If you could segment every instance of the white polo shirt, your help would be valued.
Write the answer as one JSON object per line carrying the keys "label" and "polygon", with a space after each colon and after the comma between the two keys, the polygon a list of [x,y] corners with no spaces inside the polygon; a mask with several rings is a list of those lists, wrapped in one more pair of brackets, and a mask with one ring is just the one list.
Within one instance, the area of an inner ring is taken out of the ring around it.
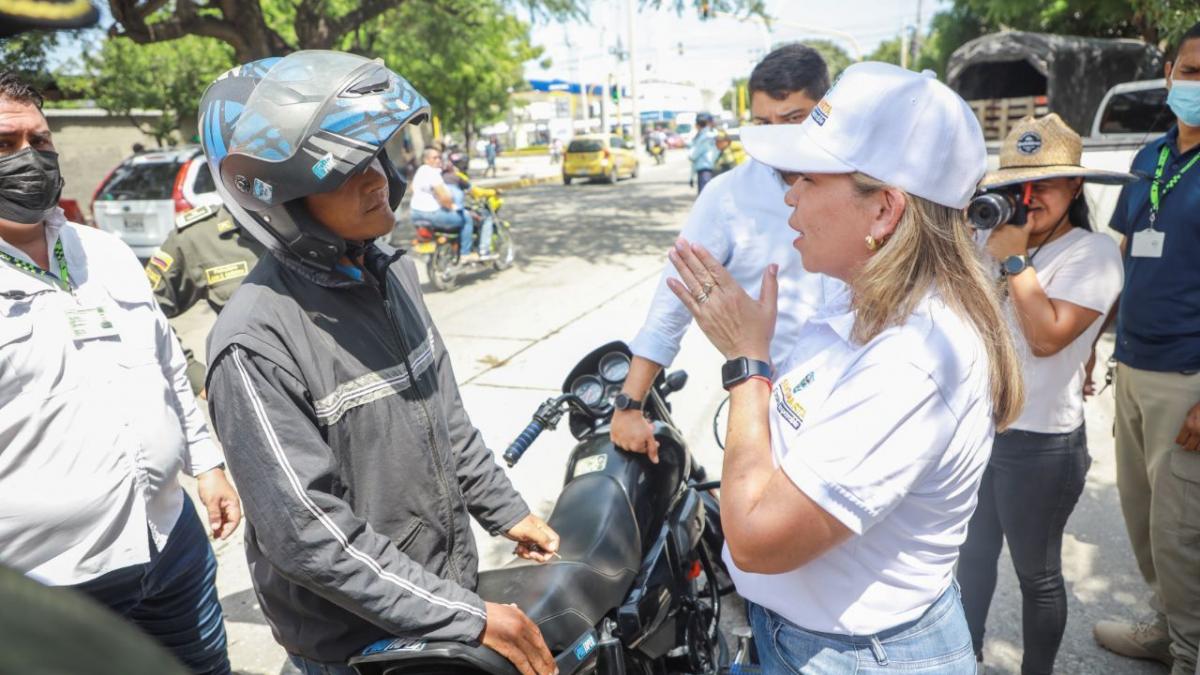
{"label": "white polo shirt", "polygon": [[[195,476],[222,463],[222,456],[211,440],[188,381],[182,349],[155,300],[146,276],[131,250],[114,235],[66,222],[59,208],[45,222],[49,249],[61,238],[74,294],[5,262],[0,265],[0,328],[0,562],[51,586],[82,583],[111,571],[150,561],[151,538],[160,551],[166,544],[186,499],[177,477],[181,469]],[[73,311],[101,307],[117,334],[75,340],[69,324]],[[0,250],[18,259],[33,263],[22,251],[0,239]],[[59,273],[51,253],[52,271]]]}
{"label": "white polo shirt", "polygon": [[[691,242],[701,244],[723,265],[742,288],[757,299],[764,271],[773,263],[779,265],[778,317],[770,350],[773,363],[777,365],[790,353],[800,327],[826,300],[840,298],[845,294],[845,285],[838,279],[804,271],[799,253],[792,244],[797,234],[787,223],[792,211],[783,201],[788,188],[776,170],[751,159],[736,168],[713,179],[696,200],[680,236]],[[655,291],[645,324],[629,345],[633,354],[668,367],[678,353],[683,336],[692,320],[691,314],[665,283],[667,278],[679,278],[672,264],[668,263]]]}
{"label": "white polo shirt", "polygon": [[869,635],[918,619],[949,587],[991,447],[994,431],[987,355],[978,333],[933,294],[927,295],[904,324],[884,331],[864,346],[851,339],[854,315],[843,302],[826,308],[806,325],[783,375],[775,380],[770,411],[771,444],[775,462],[801,491],[855,534],[848,540],[798,569],[781,574],[761,575],[737,570],[726,548],[724,557],[740,594],[808,630],[848,635]]}

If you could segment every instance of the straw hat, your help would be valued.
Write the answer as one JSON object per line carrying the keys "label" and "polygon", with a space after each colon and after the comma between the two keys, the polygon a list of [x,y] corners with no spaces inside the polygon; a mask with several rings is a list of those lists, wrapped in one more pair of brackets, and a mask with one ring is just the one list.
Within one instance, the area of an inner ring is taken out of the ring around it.
{"label": "straw hat", "polygon": [[999,170],[989,173],[980,184],[982,190],[1045,179],[1065,177],[1081,177],[1086,181],[1109,184],[1123,184],[1135,181],[1136,177],[1127,173],[1085,168],[1081,165],[1082,143],[1080,136],[1074,131],[1054,112],[1040,118],[1024,117],[1013,129],[1005,139],[1000,151]]}

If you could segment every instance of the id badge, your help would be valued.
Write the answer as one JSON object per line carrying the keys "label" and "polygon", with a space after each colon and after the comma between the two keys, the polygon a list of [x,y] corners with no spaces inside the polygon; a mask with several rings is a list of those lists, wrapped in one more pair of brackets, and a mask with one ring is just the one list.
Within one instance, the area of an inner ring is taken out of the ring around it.
{"label": "id badge", "polygon": [[1165,241],[1165,233],[1151,229],[1134,232],[1131,253],[1133,257],[1155,258],[1161,258]]}
{"label": "id badge", "polygon": [[83,341],[116,336],[118,335],[116,327],[107,317],[103,307],[89,307],[66,311],[66,315],[73,339],[77,341]]}

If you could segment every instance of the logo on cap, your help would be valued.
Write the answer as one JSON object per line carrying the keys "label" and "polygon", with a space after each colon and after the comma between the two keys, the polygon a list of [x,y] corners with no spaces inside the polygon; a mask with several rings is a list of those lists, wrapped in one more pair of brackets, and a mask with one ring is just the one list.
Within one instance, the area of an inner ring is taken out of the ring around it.
{"label": "logo on cap", "polygon": [[1042,137],[1037,133],[1032,131],[1021,135],[1016,143],[1017,150],[1023,154],[1030,155],[1034,154],[1039,151],[1042,146]]}
{"label": "logo on cap", "polygon": [[822,99],[812,111],[810,115],[818,126],[822,126],[826,122],[831,111],[831,106],[826,99]]}

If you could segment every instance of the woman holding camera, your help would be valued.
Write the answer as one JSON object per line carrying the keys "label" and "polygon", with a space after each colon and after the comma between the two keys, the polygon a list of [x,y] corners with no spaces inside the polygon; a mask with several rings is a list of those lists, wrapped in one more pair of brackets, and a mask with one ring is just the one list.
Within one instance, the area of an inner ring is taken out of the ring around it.
{"label": "woman holding camera", "polygon": [[979,234],[1005,295],[1011,326],[1021,357],[1026,388],[1025,407],[1010,428],[996,436],[957,572],[977,660],[982,661],[984,626],[997,578],[997,560],[1006,538],[1023,596],[1023,674],[1051,673],[1066,625],[1067,601],[1061,566],[1062,537],[1068,518],[1082,492],[1091,461],[1087,450],[1083,405],[1084,366],[1107,313],[1120,292],[1123,278],[1121,255],[1114,239],[1091,230],[1083,181],[1117,183],[1133,181],[1132,175],[1087,169],[1081,166],[1082,140],[1055,113],[1039,119],[1024,118],[1007,137],[1001,150],[1000,169],[984,179],[980,188],[1008,199],[1015,211],[1009,222]]}
{"label": "woman holding camera", "polygon": [[727,542],[725,558],[739,591],[750,603],[751,620],[764,673],[840,672],[974,673],[974,655],[953,572],[996,426],[1002,428],[1020,411],[1022,397],[1018,358],[994,291],[977,254],[963,213],[987,167],[981,128],[965,102],[933,77],[878,62],[851,65],[803,125],[744,128],[745,149],[760,162],[799,176],[786,196],[804,268],[844,280],[851,291],[848,302],[831,304],[808,321],[787,363],[767,364],[775,320],[776,270],[766,270],[759,300],[753,300],[705,250],[680,241],[670,255],[682,279],[668,282],[713,344],[729,359],[721,373],[732,398],[722,480],[722,522]]}

